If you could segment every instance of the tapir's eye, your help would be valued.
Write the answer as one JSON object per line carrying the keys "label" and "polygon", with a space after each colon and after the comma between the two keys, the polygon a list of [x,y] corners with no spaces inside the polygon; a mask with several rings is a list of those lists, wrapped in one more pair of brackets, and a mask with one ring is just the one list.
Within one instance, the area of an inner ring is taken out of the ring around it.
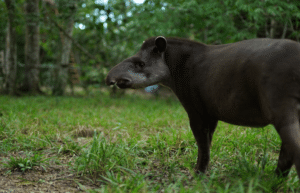
{"label": "tapir's eye", "polygon": [[135,65],[141,67],[141,68],[145,66],[145,63],[143,62],[136,62]]}

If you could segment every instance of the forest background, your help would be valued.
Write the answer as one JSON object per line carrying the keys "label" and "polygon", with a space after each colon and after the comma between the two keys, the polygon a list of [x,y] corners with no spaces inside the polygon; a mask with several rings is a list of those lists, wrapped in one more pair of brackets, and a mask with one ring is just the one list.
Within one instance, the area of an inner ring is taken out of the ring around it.
{"label": "forest background", "polygon": [[64,95],[68,84],[74,93],[74,84],[86,89],[91,85],[102,87],[105,76],[110,68],[137,51],[144,40],[152,36],[175,36],[199,41],[208,44],[224,44],[252,38],[286,38],[299,41],[300,35],[300,2],[296,0],[239,0],[235,1],[229,0],[193,0],[189,1],[179,0],[146,0],[138,2],[131,0],[71,0],[0,0],[0,57],[0,85],[1,93],[14,95],[46,93],[56,95]]}

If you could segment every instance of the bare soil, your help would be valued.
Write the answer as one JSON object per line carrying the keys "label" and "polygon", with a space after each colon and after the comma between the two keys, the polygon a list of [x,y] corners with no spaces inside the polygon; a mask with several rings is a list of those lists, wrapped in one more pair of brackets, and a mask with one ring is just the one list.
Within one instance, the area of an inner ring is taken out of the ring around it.
{"label": "bare soil", "polygon": [[7,173],[8,169],[0,169],[0,193],[4,193],[33,192],[81,192],[92,189],[99,188],[100,184],[96,184],[87,179],[85,179],[82,177],[78,177],[75,172],[70,171],[69,167],[65,165],[56,165],[52,166],[47,166],[46,171],[41,167],[36,167],[32,170],[24,172],[14,171]]}

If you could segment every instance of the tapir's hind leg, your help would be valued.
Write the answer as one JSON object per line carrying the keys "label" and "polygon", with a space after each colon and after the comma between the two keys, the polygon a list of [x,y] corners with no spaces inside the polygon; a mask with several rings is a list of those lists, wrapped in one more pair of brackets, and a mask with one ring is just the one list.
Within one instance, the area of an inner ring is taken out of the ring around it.
{"label": "tapir's hind leg", "polygon": [[300,179],[300,132],[298,112],[296,102],[292,104],[287,105],[287,103],[280,105],[276,104],[281,108],[274,109],[273,120],[272,122],[280,136],[282,143],[281,149],[280,153],[277,167],[275,172],[280,176],[286,177],[288,174],[293,164],[295,164],[299,179]]}
{"label": "tapir's hind leg", "polygon": [[277,167],[275,171],[275,173],[279,176],[286,177],[288,175],[293,164],[293,161],[291,153],[289,152],[288,145],[283,143],[282,142],[280,153]]}

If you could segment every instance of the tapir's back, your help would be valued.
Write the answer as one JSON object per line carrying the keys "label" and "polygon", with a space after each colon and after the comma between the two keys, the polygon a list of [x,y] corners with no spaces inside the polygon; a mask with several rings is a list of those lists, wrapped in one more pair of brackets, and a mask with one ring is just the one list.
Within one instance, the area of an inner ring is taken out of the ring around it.
{"label": "tapir's back", "polygon": [[253,39],[225,45],[215,46],[210,46],[206,54],[206,60],[198,65],[207,65],[206,72],[198,71],[204,77],[205,83],[201,85],[204,88],[200,88],[202,97],[211,114],[217,117],[221,120],[238,125],[262,126],[270,123],[270,97],[276,95],[283,98],[292,96],[300,98],[300,47],[298,43],[290,40]]}

